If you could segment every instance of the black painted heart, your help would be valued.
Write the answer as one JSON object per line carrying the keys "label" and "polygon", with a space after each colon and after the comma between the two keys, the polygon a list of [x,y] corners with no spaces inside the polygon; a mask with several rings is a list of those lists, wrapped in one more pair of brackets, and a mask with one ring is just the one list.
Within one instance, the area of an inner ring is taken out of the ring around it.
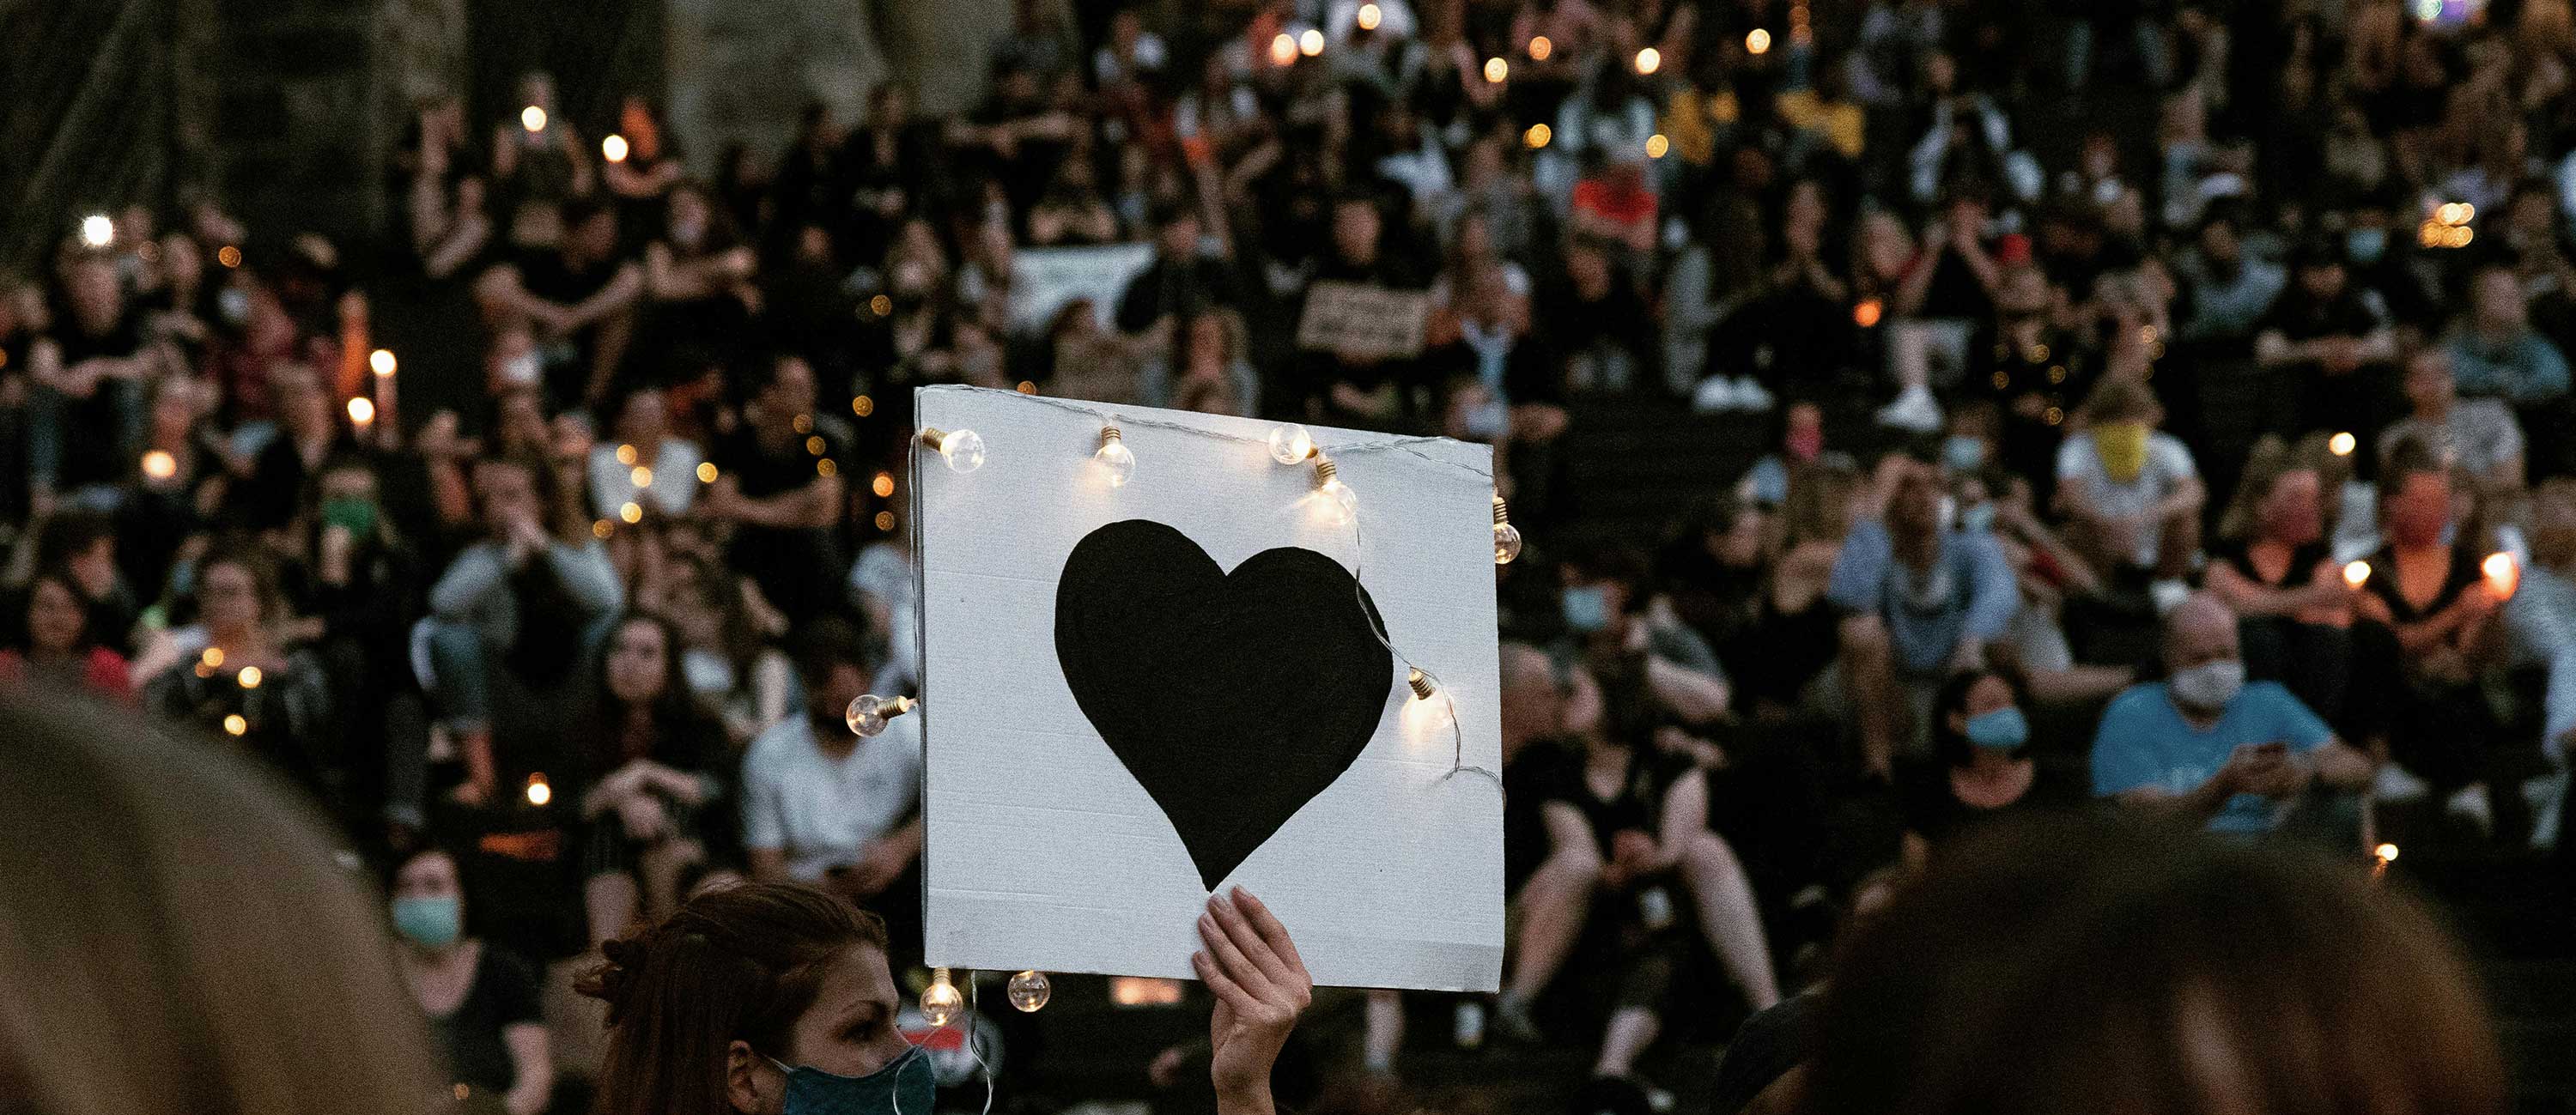
{"label": "black painted heart", "polygon": [[1210,890],[1346,769],[1366,747],[1395,691],[1391,652],[1373,633],[1378,613],[1347,569],[1323,554],[1300,548],[1267,549],[1227,572],[1186,536],[1162,523],[1131,519],[1098,527],[1073,547],[1058,585],[1055,628],[1057,657],[1072,694],[1091,724],[1169,819]]}

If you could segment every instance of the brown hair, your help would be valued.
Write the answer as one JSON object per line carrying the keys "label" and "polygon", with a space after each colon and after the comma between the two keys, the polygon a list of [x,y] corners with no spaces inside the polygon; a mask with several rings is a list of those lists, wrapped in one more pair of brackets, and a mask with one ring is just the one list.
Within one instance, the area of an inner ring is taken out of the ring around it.
{"label": "brown hair", "polygon": [[2160,424],[2164,417],[2163,408],[2155,395],[2141,379],[2126,375],[2111,375],[2100,381],[2080,406],[2079,413],[2089,426],[2122,420],[2143,422],[2151,426]]}
{"label": "brown hair", "polygon": [[31,1098],[33,1109],[57,1115],[427,1115],[440,1092],[419,1010],[396,976],[382,898],[365,876],[337,862],[318,819],[285,783],[225,750],[172,738],[122,708],[18,691],[0,702],[0,929],[0,1095]]}
{"label": "brown hair", "polygon": [[1900,1115],[2082,1111],[2154,1115],[2212,1110],[2223,1096],[2230,1111],[2490,1115],[2505,1110],[2501,1054],[2470,970],[2421,904],[2399,889],[2372,886],[2357,867],[2275,847],[2230,844],[2184,828],[2068,815],[1973,836],[1858,932],[1827,995],[1810,1111]]}
{"label": "brown hair", "polygon": [[[2284,475],[2314,466],[2294,451],[2276,435],[2265,434],[2249,450],[2240,480],[2218,523],[2217,533],[2220,538],[2238,542],[2252,541],[2259,527],[2261,508]],[[2321,503],[2328,497],[2321,494]]]}
{"label": "brown hair", "polygon": [[769,1056],[784,1056],[793,1022],[812,1004],[828,968],[855,945],[887,946],[883,920],[826,891],[795,884],[749,884],[699,896],[665,922],[603,944],[604,961],[580,977],[576,990],[608,1003],[609,1043],[600,1074],[597,1110],[602,1115],[730,1115],[726,1089],[728,1045],[738,1039]]}

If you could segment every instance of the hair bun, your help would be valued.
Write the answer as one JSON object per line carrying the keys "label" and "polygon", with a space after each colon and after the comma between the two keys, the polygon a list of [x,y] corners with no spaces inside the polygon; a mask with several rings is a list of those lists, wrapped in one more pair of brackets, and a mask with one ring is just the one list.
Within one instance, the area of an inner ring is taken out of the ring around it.
{"label": "hair bun", "polygon": [[604,941],[600,947],[602,960],[577,978],[573,987],[579,994],[605,1002],[608,1006],[606,1024],[613,1028],[626,1013],[627,1001],[651,953],[649,937],[653,931],[645,929],[621,938]]}

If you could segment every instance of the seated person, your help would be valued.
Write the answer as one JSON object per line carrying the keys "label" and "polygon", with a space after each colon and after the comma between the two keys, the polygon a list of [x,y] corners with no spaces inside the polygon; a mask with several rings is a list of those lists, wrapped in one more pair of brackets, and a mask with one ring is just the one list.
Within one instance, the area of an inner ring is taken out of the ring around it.
{"label": "seated person", "polygon": [[1565,582],[1560,602],[1569,633],[1597,651],[1635,655],[1642,663],[1647,698],[1685,723],[1700,724],[1727,714],[1731,693],[1717,657],[1703,636],[1679,619],[1668,600],[1648,593],[1646,560],[1633,553],[1611,549],[1566,564],[1560,572]]}
{"label": "seated person", "polygon": [[[883,895],[919,858],[923,837],[919,806],[921,742],[918,716],[894,717],[881,735],[863,739],[849,731],[844,714],[851,701],[864,694],[876,670],[856,627],[830,616],[812,622],[799,640],[798,666],[807,696],[805,714],[780,721],[755,740],[744,760],[742,776],[744,847],[753,880],[814,882],[867,904]],[[889,903],[917,911],[918,903]]]}
{"label": "seated person", "polygon": [[83,690],[92,696],[115,701],[132,700],[134,693],[126,658],[90,637],[89,616],[70,573],[50,571],[38,574],[23,593],[21,620],[0,651],[0,684],[50,685],[64,691]]}
{"label": "seated person", "polygon": [[2378,447],[2382,467],[2389,466],[2401,445],[2412,442],[2422,445],[2439,462],[2468,470],[2487,491],[2510,491],[2522,488],[2525,469],[2525,435],[2513,411],[2497,398],[2460,398],[2452,358],[2445,348],[2423,347],[2412,352],[2405,363],[2403,386],[2411,408],[2408,416],[2390,425],[2380,436]]}
{"label": "seated person", "polygon": [[2143,381],[2115,376],[2098,385],[2078,413],[2084,434],[2065,439],[2057,455],[2057,498],[2071,520],[2077,544],[2103,570],[2142,569],[2170,579],[2186,574],[2199,544],[2199,515],[2206,496],[2189,449],[2178,439],[2157,429],[2164,417],[2162,408]]}
{"label": "seated person", "polygon": [[507,1115],[535,1115],[548,1109],[554,1086],[553,1060],[541,1011],[539,972],[518,955],[464,933],[463,892],[455,859],[446,851],[430,846],[401,860],[392,884],[391,923],[403,947],[395,953],[398,970],[424,1016],[457,1096],[496,1096]]}
{"label": "seated person", "polygon": [[2030,756],[2030,724],[2023,714],[2015,685],[2001,673],[1967,670],[1944,682],[1935,703],[1932,721],[1933,754],[1930,760],[1899,765],[1897,783],[1905,816],[1904,853],[1908,866],[1920,868],[1937,848],[1962,833],[2000,817],[2081,800],[2081,791],[2062,785]]}
{"label": "seated person", "polygon": [[2322,448],[2309,443],[2294,451],[2268,435],[2254,446],[2235,497],[2222,519],[2206,577],[2206,588],[2238,615],[2250,677],[2280,681],[2345,737],[2375,755],[2384,754],[2391,695],[2396,691],[2398,651],[2387,626],[2355,615],[2359,595],[2333,560],[2324,534]]}
{"label": "seated person", "polygon": [[[2394,759],[2409,774],[2448,794],[2445,810],[2483,828],[2492,827],[2494,803],[2488,795],[2490,770],[2503,731],[2480,685],[2482,675],[2502,664],[2506,645],[2497,618],[2500,601],[2481,576],[2481,556],[2469,531],[2454,539],[2452,476],[2419,449],[2403,449],[2381,480],[2381,520],[2387,544],[2369,558],[2363,613],[2393,629],[2402,655],[2405,684],[2399,689],[2390,742]],[[2398,780],[2386,796],[2403,799],[2422,792],[2422,787]]]}
{"label": "seated person", "polygon": [[1633,668],[1604,686],[1578,667],[1563,709],[1563,730],[1582,750],[1556,766],[1556,777],[1542,790],[1549,854],[1520,894],[1518,934],[1520,953],[1498,1004],[1497,1021],[1506,1034],[1526,1040],[1538,1034],[1528,1009],[1596,914],[1617,917],[1624,972],[1612,992],[1612,1011],[1595,1073],[1602,1079],[1623,1080],[1660,1031],[1662,999],[1670,983],[1676,901],[1690,901],[1709,945],[1754,1009],[1769,1007],[1780,996],[1753,893],[1735,853],[1707,827],[1706,782],[1691,760],[1643,746],[1644,717],[1613,712],[1642,709],[1644,680]]}
{"label": "seated person", "polygon": [[2134,686],[2115,699],[2103,716],[2090,758],[2094,793],[2140,809],[2169,813],[2204,822],[2211,831],[2251,835],[2273,832],[2313,781],[2340,789],[2359,789],[2373,776],[2369,757],[2343,744],[2324,723],[2277,682],[2245,683],[2234,615],[2218,599],[2204,594],[2188,598],[2168,615],[2164,635],[2168,680]]}
{"label": "seated person", "polygon": [[1858,721],[1865,771],[1888,778],[1898,747],[1915,750],[1940,677],[1984,662],[1986,644],[2002,635],[2020,604],[2011,567],[1990,533],[1945,531],[1940,521],[1938,472],[1930,465],[1903,457],[1890,457],[1881,466],[1884,518],[1853,524],[1833,568],[1827,596],[1846,616],[1841,625],[1842,667],[1850,704]]}

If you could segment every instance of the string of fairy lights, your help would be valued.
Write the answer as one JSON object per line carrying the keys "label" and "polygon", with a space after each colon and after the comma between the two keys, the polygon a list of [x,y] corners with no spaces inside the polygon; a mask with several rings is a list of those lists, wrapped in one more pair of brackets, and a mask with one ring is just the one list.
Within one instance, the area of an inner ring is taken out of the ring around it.
{"label": "string of fairy lights", "polygon": [[[1448,440],[1434,437],[1394,437],[1326,448],[1302,423],[1278,423],[1260,438],[1216,432],[1196,425],[1102,409],[1069,401],[1017,394],[1028,403],[1080,414],[1102,425],[1091,457],[1112,489],[1127,485],[1140,463],[1123,430],[1149,428],[1222,443],[1263,447],[1278,466],[1310,469],[1311,491],[1303,498],[1324,520],[1351,530],[1353,593],[1370,616],[1365,590],[1365,540],[1359,493],[1341,477],[1339,460],[1371,453],[1401,452],[1491,485],[1491,473],[1423,452],[1418,446]],[[1392,641],[1381,618],[1368,623],[1369,632],[1406,670],[1407,700],[1399,718],[1406,732],[1417,736],[1447,730],[1453,746],[1452,766],[1441,780],[1472,772],[1501,785],[1498,772],[1466,763],[1455,701],[1433,672],[1423,668]],[[954,472],[965,475],[982,468],[990,454],[984,438],[974,430],[923,427],[915,439]],[[863,739],[882,733],[891,721],[918,706],[909,698],[865,694],[853,700],[844,714],[848,728]],[[966,1007],[948,968],[936,968],[918,1000],[925,1020],[935,1027],[948,1026]],[[1506,565],[1519,556],[1524,543],[1501,494],[1492,495],[1493,562]],[[1052,991],[1044,973],[1022,970],[1007,981],[1008,999],[1015,1008],[1032,1013],[1045,1005]]]}

